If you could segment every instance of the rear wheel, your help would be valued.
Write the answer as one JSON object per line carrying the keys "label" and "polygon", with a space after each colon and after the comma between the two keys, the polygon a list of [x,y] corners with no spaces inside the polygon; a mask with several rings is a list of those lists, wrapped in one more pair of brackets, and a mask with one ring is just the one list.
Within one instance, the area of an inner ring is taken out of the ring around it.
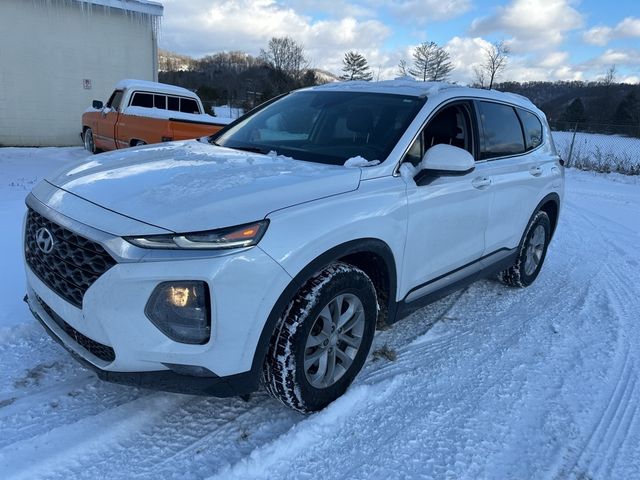
{"label": "rear wheel", "polygon": [[263,368],[263,383],[270,394],[288,406],[302,412],[316,411],[323,408],[344,393],[364,364],[373,340],[377,313],[377,301],[375,289],[370,279],[362,270],[350,265],[338,262],[330,265],[307,282],[286,309],[275,330]]}
{"label": "rear wheel", "polygon": [[526,287],[530,285],[534,282],[538,275],[545,259],[548,245],[551,235],[551,224],[548,215],[543,211],[538,211],[529,223],[519,247],[518,256],[514,264],[510,268],[500,273],[500,278],[505,284],[515,287]]}

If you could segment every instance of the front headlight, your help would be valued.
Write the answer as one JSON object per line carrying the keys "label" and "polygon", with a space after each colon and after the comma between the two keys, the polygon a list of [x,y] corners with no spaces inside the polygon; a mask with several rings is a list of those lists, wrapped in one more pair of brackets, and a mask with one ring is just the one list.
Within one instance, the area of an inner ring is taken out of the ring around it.
{"label": "front headlight", "polygon": [[139,247],[157,249],[223,249],[247,247],[255,245],[260,241],[266,231],[269,221],[263,219],[262,221],[221,229],[208,231],[179,234],[156,235],[141,237],[124,237],[125,240]]}

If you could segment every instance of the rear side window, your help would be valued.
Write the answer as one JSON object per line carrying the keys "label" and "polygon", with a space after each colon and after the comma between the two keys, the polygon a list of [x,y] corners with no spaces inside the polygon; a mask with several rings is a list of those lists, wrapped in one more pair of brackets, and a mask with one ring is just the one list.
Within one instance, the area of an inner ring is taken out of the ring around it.
{"label": "rear side window", "polygon": [[154,107],[158,109],[166,109],[166,97],[165,95],[161,95],[155,94],[154,97]]}
{"label": "rear side window", "polygon": [[180,99],[177,97],[168,96],[168,110],[173,111],[180,111]]}
{"label": "rear side window", "polygon": [[180,106],[180,111],[184,113],[191,113],[198,114],[200,113],[198,105],[196,101],[192,99],[182,98],[181,97]]}
{"label": "rear side window", "polygon": [[484,144],[481,150],[481,159],[487,159],[504,156],[519,154],[525,152],[525,146],[520,122],[513,107],[506,105],[490,102],[478,102],[480,117],[483,129],[484,137]]}
{"label": "rear side window", "polygon": [[537,148],[542,142],[543,129],[540,121],[537,116],[532,113],[522,109],[518,108],[517,111],[522,123],[527,151]]}
{"label": "rear side window", "polygon": [[154,97],[152,94],[136,92],[131,102],[131,106],[143,107],[148,108],[153,108],[154,104]]}

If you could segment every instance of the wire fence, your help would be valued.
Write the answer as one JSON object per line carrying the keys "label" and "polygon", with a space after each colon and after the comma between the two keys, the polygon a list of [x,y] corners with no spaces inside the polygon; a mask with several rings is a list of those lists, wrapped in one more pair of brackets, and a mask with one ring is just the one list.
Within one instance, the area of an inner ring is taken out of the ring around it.
{"label": "wire fence", "polygon": [[564,160],[567,167],[606,173],[616,172],[627,175],[640,175],[640,126],[582,123],[555,122],[551,126],[553,139],[559,154]]}

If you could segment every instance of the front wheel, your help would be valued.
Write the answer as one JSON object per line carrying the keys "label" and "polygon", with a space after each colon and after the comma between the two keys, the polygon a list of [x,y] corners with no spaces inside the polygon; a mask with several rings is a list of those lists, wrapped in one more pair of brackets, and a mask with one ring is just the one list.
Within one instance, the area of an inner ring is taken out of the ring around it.
{"label": "front wheel", "polygon": [[369,352],[374,337],[377,311],[377,299],[375,289],[369,277],[361,270],[351,265],[337,262],[330,265],[308,281],[285,310],[272,337],[263,369],[263,383],[269,394],[291,408],[303,412],[308,412],[320,410],[343,394],[361,369]]}
{"label": "front wheel", "polygon": [[500,279],[506,284],[510,286],[523,288],[532,284],[538,276],[546,256],[547,249],[551,236],[551,224],[548,215],[543,211],[538,211],[534,216],[528,225],[519,247],[518,256],[512,266],[500,274]]}
{"label": "front wheel", "polygon": [[94,141],[93,133],[91,128],[87,128],[84,133],[83,136],[83,140],[84,148],[91,153],[97,153],[97,152]]}

